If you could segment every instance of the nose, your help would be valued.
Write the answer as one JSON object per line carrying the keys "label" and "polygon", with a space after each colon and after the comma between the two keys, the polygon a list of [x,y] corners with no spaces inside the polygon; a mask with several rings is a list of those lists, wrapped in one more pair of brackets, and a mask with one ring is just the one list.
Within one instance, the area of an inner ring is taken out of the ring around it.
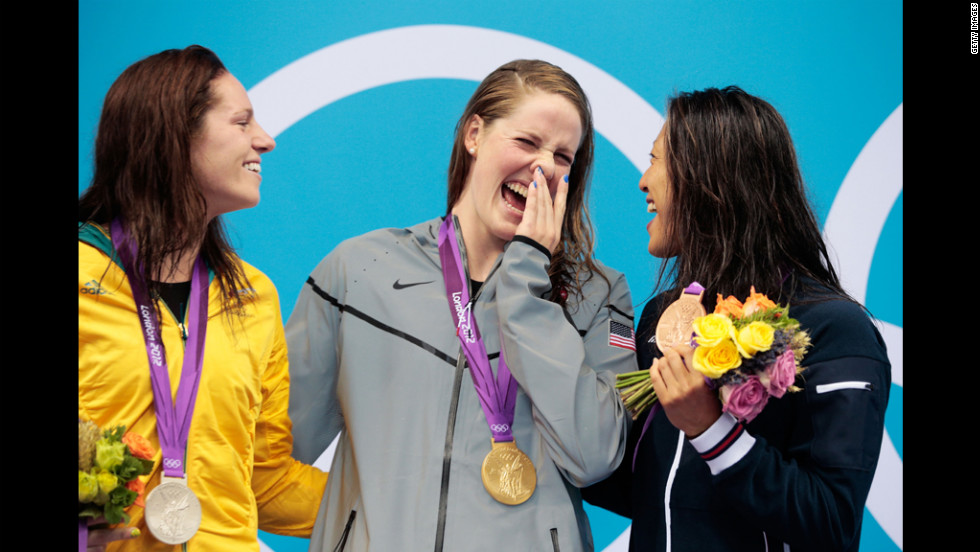
{"label": "nose", "polygon": [[276,144],[275,140],[256,122],[254,126],[256,132],[252,140],[252,147],[261,154],[271,151],[275,148]]}
{"label": "nose", "polygon": [[645,194],[649,193],[649,188],[647,184],[645,184],[645,179],[646,173],[644,173],[641,177],[639,181],[639,190]]}
{"label": "nose", "polygon": [[547,181],[550,183],[553,179],[556,173],[556,164],[553,155],[549,152],[543,152],[532,166],[532,171],[536,170],[537,166],[541,168]]}

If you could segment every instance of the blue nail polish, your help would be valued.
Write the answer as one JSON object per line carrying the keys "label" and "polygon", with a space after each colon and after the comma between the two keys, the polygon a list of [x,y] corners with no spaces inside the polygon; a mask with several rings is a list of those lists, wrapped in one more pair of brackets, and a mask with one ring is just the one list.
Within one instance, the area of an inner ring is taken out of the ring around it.
{"label": "blue nail polish", "polygon": [[543,169],[539,166],[537,169],[538,172],[542,174],[543,174]]}
{"label": "blue nail polish", "polygon": [[533,187],[536,188],[537,188],[537,183],[536,181],[532,181]]}
{"label": "blue nail polish", "polygon": [[564,175],[563,177],[563,181],[567,184],[569,182],[569,178],[568,175]]}

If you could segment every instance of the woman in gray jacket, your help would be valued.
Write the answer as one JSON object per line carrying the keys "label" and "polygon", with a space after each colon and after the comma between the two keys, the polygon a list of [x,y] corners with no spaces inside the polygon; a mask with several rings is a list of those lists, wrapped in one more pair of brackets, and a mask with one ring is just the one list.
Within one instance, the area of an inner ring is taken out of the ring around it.
{"label": "woman in gray jacket", "polygon": [[340,432],[311,550],[593,550],[579,488],[607,477],[623,458],[628,419],[614,387],[616,374],[636,370],[632,304],[625,277],[594,259],[592,233],[586,206],[594,143],[591,109],[579,83],[560,68],[542,61],[517,60],[501,66],[480,83],[458,123],[449,170],[449,196],[447,214],[409,228],[385,228],[343,242],[320,263],[306,283],[287,326],[292,385],[290,407],[297,458],[313,462]]}

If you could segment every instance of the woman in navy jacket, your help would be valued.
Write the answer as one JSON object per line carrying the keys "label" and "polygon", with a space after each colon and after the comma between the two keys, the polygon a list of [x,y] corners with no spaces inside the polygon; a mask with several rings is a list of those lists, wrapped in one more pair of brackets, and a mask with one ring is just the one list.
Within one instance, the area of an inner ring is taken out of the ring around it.
{"label": "woman in navy jacket", "polygon": [[[669,99],[667,119],[651,150],[651,165],[639,182],[650,212],[657,213],[648,225],[650,254],[666,259],[656,281],[671,283],[646,305],[636,331],[640,367],[648,368],[663,411],[640,416],[632,425],[626,457],[615,475],[585,491],[586,500],[632,519],[630,551],[858,550],[863,512],[879,455],[890,384],[890,367],[882,338],[863,307],[847,296],[831,263],[800,174],[792,141],[783,119],[770,104],[735,87],[683,93]],[[682,288],[695,280],[704,286],[703,305],[711,313],[719,296],[747,297],[751,286],[780,304],[790,304],[790,313],[811,336],[812,346],[802,363],[805,369],[795,383],[803,390],[770,400],[760,415],[746,424],[723,412],[716,394],[692,366],[692,347],[680,344],[661,353],[652,337],[662,311],[680,295]]]}

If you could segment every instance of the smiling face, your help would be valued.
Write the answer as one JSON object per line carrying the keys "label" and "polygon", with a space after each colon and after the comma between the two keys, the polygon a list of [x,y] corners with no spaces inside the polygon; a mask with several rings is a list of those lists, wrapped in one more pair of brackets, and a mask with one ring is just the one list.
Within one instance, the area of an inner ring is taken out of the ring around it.
{"label": "smiling face", "polygon": [[674,247],[670,246],[668,234],[668,216],[670,216],[671,193],[665,157],[665,140],[664,136],[667,124],[664,124],[654,142],[650,155],[650,165],[641,178],[639,184],[640,190],[646,194],[647,210],[654,214],[654,218],[647,224],[647,230],[650,236],[648,250],[651,255],[661,258],[668,258],[677,254]]}
{"label": "smiling face", "polygon": [[206,200],[208,220],[225,213],[255,206],[260,200],[259,188],[261,181],[260,155],[272,150],[276,143],[256,122],[250,101],[244,88],[234,76],[227,72],[211,81],[213,100],[212,107],[205,113],[199,134],[193,139],[191,151],[192,171]]}
{"label": "smiling face", "polygon": [[476,114],[468,121],[464,143],[472,159],[462,193],[451,211],[458,217],[467,249],[487,255],[501,252],[505,244],[512,239],[522,218],[528,188],[538,167],[542,169],[553,199],[560,180],[569,173],[582,137],[581,117],[573,104],[561,95],[541,92],[531,92],[520,101],[509,115],[488,123]]}

